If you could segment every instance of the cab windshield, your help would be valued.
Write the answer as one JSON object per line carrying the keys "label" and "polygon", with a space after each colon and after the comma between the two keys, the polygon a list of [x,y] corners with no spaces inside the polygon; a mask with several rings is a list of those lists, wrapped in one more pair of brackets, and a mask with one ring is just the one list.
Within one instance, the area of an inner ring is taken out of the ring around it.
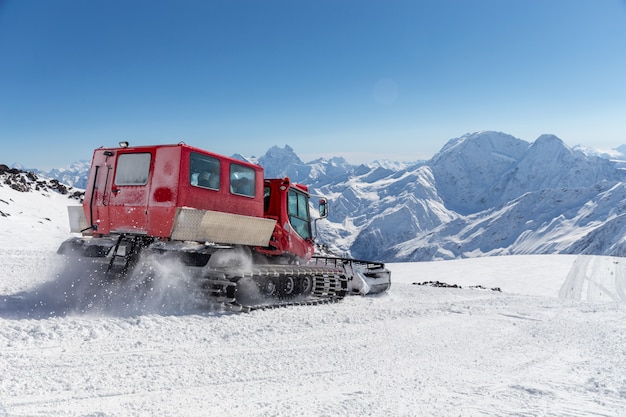
{"label": "cab windshield", "polygon": [[308,200],[308,195],[304,193],[291,188],[288,193],[288,212],[289,220],[293,229],[304,239],[311,239],[312,236],[310,222],[310,218]]}

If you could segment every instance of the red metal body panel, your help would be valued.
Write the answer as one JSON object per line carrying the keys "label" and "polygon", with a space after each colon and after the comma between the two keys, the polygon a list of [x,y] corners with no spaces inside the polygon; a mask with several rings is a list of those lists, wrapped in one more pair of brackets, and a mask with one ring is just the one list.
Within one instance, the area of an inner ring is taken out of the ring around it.
{"label": "red metal body panel", "polygon": [[[288,178],[283,179],[265,179],[265,185],[266,189],[265,217],[273,219],[277,221],[269,247],[265,248],[258,248],[257,251],[270,255],[281,255],[285,253],[293,254],[303,259],[308,260],[312,257],[314,250],[314,245],[312,237],[306,239],[299,235],[291,224],[288,207],[288,196],[290,189],[296,188],[301,191],[307,194],[307,205],[308,203],[308,187],[298,184],[292,184]],[[310,234],[310,225],[306,225],[309,227]]]}
{"label": "red metal body panel", "polygon": [[[182,174],[179,184],[179,195],[178,206],[183,207],[189,207],[207,210],[212,210],[256,217],[263,217],[263,168],[257,165],[251,164],[188,146],[184,146],[181,161],[181,170]],[[220,179],[219,190],[203,188],[192,185],[189,175],[191,169],[190,164],[190,156],[192,152],[220,159]],[[254,186],[254,197],[243,196],[232,193],[229,183],[230,173],[232,164],[244,166],[253,169],[256,174],[256,180]]]}
{"label": "red metal body panel", "polygon": [[[177,207],[188,207],[263,218],[263,169],[259,166],[208,152],[182,144],[118,148],[103,148],[95,149],[83,206],[87,222],[93,226],[95,235],[107,235],[114,232],[140,234],[164,238],[170,237]],[[221,182],[216,190],[193,185],[190,158],[192,153],[200,156],[214,158],[219,162]],[[255,180],[248,196],[234,193],[230,183],[233,167],[253,173]],[[145,179],[138,172],[142,170],[142,163],[146,168]],[[139,154],[138,163],[130,159]]]}

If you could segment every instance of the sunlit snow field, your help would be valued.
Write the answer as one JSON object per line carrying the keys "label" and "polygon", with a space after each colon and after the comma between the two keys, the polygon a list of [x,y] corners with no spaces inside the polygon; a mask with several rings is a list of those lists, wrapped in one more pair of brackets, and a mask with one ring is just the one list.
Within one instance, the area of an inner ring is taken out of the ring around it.
{"label": "sunlit snow field", "polygon": [[[54,250],[69,233],[63,207],[68,201],[54,194],[43,199],[14,191],[0,187],[0,210],[9,215],[0,219],[0,416],[448,416],[626,416],[626,310],[624,302],[624,260],[618,258],[530,255],[391,265],[392,287],[388,293],[372,297],[351,296],[339,303],[317,306],[293,307],[247,313],[210,312],[164,304],[133,312],[84,308],[83,300],[66,303],[63,309],[50,308],[73,283],[71,279],[56,277],[62,264]],[[463,287],[446,289],[414,284],[434,280]]]}

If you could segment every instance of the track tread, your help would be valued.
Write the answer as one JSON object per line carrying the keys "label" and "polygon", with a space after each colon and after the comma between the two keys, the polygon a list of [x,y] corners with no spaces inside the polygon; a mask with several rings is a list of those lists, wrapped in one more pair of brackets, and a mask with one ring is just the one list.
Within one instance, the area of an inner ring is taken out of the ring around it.
{"label": "track tread", "polygon": [[[236,270],[227,270],[223,268],[216,268],[208,269],[202,279],[207,287],[205,294],[207,298],[221,303],[228,309],[246,312],[292,306],[317,305],[338,302],[348,294],[347,285],[348,280],[342,268],[326,266],[292,265],[256,265],[251,268]],[[259,302],[245,303],[239,301],[246,296],[237,297],[215,296],[219,292],[216,288],[221,288],[226,292],[228,287],[235,285],[235,292],[243,290],[238,281],[244,279],[248,279],[260,286],[264,278],[298,277],[311,276],[313,280],[310,294],[296,294],[292,296],[281,296],[277,294],[278,290],[269,295],[264,295],[259,298]]]}

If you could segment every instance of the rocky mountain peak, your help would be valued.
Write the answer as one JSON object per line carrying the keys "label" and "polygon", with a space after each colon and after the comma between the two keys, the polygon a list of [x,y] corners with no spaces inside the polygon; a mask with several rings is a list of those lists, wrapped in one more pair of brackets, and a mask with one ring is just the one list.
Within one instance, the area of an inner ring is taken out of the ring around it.
{"label": "rocky mountain peak", "polygon": [[286,166],[292,164],[301,164],[303,163],[299,157],[289,145],[285,145],[283,148],[276,146],[271,147],[262,157],[258,158],[259,165],[265,166],[270,166],[281,165]]}
{"label": "rocky mountain peak", "polygon": [[70,186],[61,183],[58,179],[42,177],[32,171],[27,171],[17,168],[10,168],[6,165],[0,163],[0,186],[7,186],[16,191],[21,192],[56,192],[60,194],[65,195],[72,199],[81,200],[84,194],[83,190],[77,190]]}

